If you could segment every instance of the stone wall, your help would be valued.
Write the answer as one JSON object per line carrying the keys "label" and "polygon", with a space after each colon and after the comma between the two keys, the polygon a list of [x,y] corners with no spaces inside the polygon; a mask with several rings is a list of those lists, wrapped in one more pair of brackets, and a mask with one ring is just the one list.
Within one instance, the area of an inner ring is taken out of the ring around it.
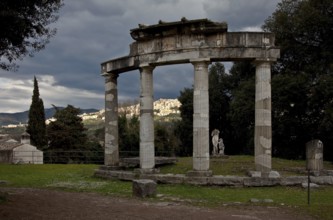
{"label": "stone wall", "polygon": [[[108,179],[118,179],[127,181],[131,181],[135,179],[149,179],[154,181],[158,183],[169,184],[181,184],[204,185],[226,186],[249,187],[274,186],[302,186],[302,184],[307,183],[308,177],[306,176],[293,176],[274,178],[249,177],[241,176],[223,176],[219,175],[202,177],[194,176],[189,176],[182,174],[143,174],[139,175],[136,173],[128,171],[115,171],[104,169],[100,169],[95,171],[95,176]],[[310,176],[310,182],[315,184],[322,185],[333,185],[333,175],[328,175],[326,176]]]}

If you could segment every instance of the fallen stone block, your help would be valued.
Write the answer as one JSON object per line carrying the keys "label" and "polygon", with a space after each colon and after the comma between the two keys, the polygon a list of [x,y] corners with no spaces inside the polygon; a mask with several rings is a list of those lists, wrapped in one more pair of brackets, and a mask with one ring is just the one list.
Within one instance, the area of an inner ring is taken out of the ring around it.
{"label": "fallen stone block", "polygon": [[133,196],[144,198],[145,197],[149,197],[154,196],[156,195],[156,191],[157,185],[155,181],[147,179],[136,179],[138,180],[133,180],[132,188],[132,192]]}
{"label": "fallen stone block", "polygon": [[280,174],[276,171],[270,171],[269,175],[268,173],[268,178],[280,178]]}
{"label": "fallen stone block", "polygon": [[259,171],[248,171],[248,176],[251,177],[255,177],[256,178],[261,177],[261,172]]}
{"label": "fallen stone block", "polygon": [[273,203],[275,201],[271,199],[264,199],[263,202],[266,203]]}
{"label": "fallen stone block", "polygon": [[315,177],[311,176],[310,179],[311,179],[310,183],[311,182],[321,185],[332,185],[333,183],[333,176],[321,176]]}
{"label": "fallen stone block", "polygon": [[[318,185],[314,183],[310,183],[310,188],[319,188],[319,185]],[[308,183],[307,182],[303,182],[302,185],[303,188],[308,188]]]}
{"label": "fallen stone block", "polygon": [[250,201],[252,203],[259,203],[260,201],[260,200],[255,198],[251,198]]}

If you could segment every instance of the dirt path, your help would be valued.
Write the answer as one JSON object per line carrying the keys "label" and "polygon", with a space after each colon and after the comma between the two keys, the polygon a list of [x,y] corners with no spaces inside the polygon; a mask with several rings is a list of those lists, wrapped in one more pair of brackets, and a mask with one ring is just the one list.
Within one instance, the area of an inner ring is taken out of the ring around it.
{"label": "dirt path", "polygon": [[129,219],[170,219],[175,220],[196,219],[200,220],[207,219],[245,220],[249,219],[256,220],[282,220],[309,220],[314,218],[298,214],[293,210],[287,208],[281,207],[242,206],[220,207],[215,209],[201,208],[176,203],[166,202],[160,202],[154,203],[138,199],[128,199],[118,198],[90,193],[76,193],[50,190],[32,189],[28,189],[0,188],[0,190],[10,193],[7,202],[0,204],[0,220],[28,220],[45,219],[52,220],[59,219],[63,220],[70,219],[91,220],[122,219],[120,220]]}

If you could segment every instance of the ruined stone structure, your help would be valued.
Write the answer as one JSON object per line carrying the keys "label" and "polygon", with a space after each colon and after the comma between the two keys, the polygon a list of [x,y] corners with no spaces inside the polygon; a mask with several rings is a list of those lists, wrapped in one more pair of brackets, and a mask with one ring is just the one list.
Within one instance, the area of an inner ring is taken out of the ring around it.
{"label": "ruined stone structure", "polygon": [[139,70],[141,83],[140,104],[140,168],[146,172],[153,171],[155,166],[154,161],[154,134],[153,111],[153,70],[159,66],[183,63],[191,63],[194,68],[194,98],[193,103],[194,107],[193,124],[193,171],[191,172],[205,175],[209,174],[209,142],[210,138],[209,131],[209,120],[208,67],[211,62],[222,61],[239,61],[246,60],[253,61],[256,66],[255,128],[255,161],[257,172],[269,173],[271,169],[271,148],[272,144],[271,133],[271,63],[277,60],[280,51],[274,44],[275,38],[272,33],[256,32],[228,32],[226,23],[213,22],[207,19],[189,20],[183,18],[179,22],[165,22],[161,21],[155,25],[141,25],[137,28],[131,30],[131,36],[135,40],[130,46],[130,52],[128,56],[122,57],[107,61],[101,64],[101,71],[105,79],[105,166],[117,166],[119,162],[118,137],[118,116],[117,79],[120,74],[133,70]]}
{"label": "ruined stone structure", "polygon": [[323,142],[317,139],[316,140],[312,140],[306,143],[306,166],[307,170],[317,173],[319,176],[319,174],[323,169]]}

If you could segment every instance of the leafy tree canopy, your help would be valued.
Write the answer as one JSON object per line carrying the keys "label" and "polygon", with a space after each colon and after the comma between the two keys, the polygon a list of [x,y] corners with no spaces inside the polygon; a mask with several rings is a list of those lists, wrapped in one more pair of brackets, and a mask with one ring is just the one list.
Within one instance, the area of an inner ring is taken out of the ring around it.
{"label": "leafy tree canopy", "polygon": [[275,12],[265,21],[264,30],[273,32],[276,36],[276,43],[281,49],[281,58],[273,68],[272,89],[273,131],[273,146],[277,155],[292,158],[305,157],[305,143],[310,140],[316,138],[321,139],[324,143],[324,155],[325,159],[333,159],[332,149],[333,137],[328,131],[333,129],[333,117],[332,113],[333,93],[332,87],[333,77],[333,0],[283,0],[278,6]]}
{"label": "leafy tree canopy", "polygon": [[314,78],[319,74],[332,73],[333,69],[333,18],[333,4],[332,0],[284,0],[278,4],[276,11],[266,20],[263,28],[264,30],[273,32],[276,36],[276,43],[281,49],[281,58],[276,66],[283,72],[287,70],[291,71],[295,74],[305,71],[313,73],[312,74]]}
{"label": "leafy tree canopy", "polygon": [[83,150],[86,146],[87,138],[82,120],[78,115],[80,113],[80,109],[69,105],[65,108],[61,110],[56,108],[56,112],[54,116],[56,121],[50,123],[47,127],[47,133],[49,144],[49,149],[56,150]]}
{"label": "leafy tree canopy", "polygon": [[27,55],[32,55],[36,52],[44,48],[56,31],[56,30],[48,25],[55,22],[58,18],[58,12],[62,5],[63,0],[0,0],[0,25],[1,29],[0,34],[0,68],[6,70],[14,70],[18,68],[15,62],[17,59],[21,59]]}

